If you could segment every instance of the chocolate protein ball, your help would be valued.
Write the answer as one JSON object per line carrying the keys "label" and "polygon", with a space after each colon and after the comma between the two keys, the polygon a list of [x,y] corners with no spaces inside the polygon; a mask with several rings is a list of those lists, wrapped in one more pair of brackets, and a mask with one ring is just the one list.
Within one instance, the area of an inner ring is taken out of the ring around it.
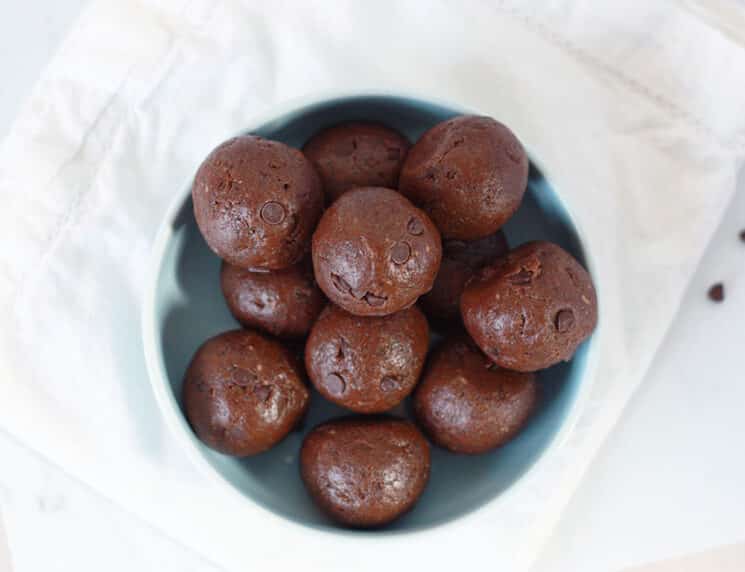
{"label": "chocolate protein ball", "polygon": [[422,493],[428,480],[430,468],[430,455],[428,443],[412,423],[401,419],[364,417],[342,419],[320,425],[308,434],[302,446],[300,456],[301,476],[309,493],[322,510],[335,520],[343,524],[356,527],[371,527],[389,523],[411,509]]}
{"label": "chocolate protein ball", "polygon": [[443,241],[443,256],[440,268],[433,287],[431,291],[420,298],[420,304],[428,317],[440,324],[446,324],[456,322],[460,319],[460,297],[467,283],[476,271],[485,265],[494,261],[508,251],[508,244],[504,235],[500,230],[493,234],[483,238],[468,242],[452,239]]}
{"label": "chocolate protein ball", "polygon": [[445,340],[430,359],[425,375],[414,393],[414,410],[418,423],[435,443],[455,453],[476,454],[483,453],[505,444],[517,434],[529,419],[537,400],[537,387],[534,374],[517,372],[500,368],[483,355],[464,334]]}
{"label": "chocolate protein ball", "polygon": [[299,338],[307,335],[311,327],[325,305],[325,298],[315,282],[310,259],[285,269],[269,272],[252,272],[224,262],[221,271],[221,287],[228,307],[235,318],[245,327],[261,329],[275,336],[285,338]]}
{"label": "chocolate protein ball", "polygon": [[507,127],[491,118],[475,116],[459,116],[435,125],[424,134],[409,151],[400,175],[399,190],[428,213],[445,238],[472,240],[493,234],[511,217],[520,205],[527,185],[529,162],[521,143]]}
{"label": "chocolate protein ball", "polygon": [[396,131],[379,123],[369,122],[347,122],[323,130],[312,137],[303,148],[304,155],[313,163],[321,177],[328,202],[332,202],[344,192],[353,188],[374,186],[394,188],[398,185],[399,173],[410,144],[406,138]]}
{"label": "chocolate protein ball", "polygon": [[198,226],[207,243],[216,254],[230,263],[248,269],[276,270],[287,267],[299,261],[307,252],[311,235],[323,209],[323,193],[320,179],[312,165],[301,152],[282,143],[253,136],[240,136],[221,144],[204,161],[197,172],[192,189],[194,212]]}
{"label": "chocolate protein ball", "polygon": [[412,391],[418,380],[424,364],[429,342],[428,325],[425,317],[418,308],[412,307],[384,317],[365,317],[355,316],[336,306],[329,305],[314,325],[306,345],[305,359],[307,372],[316,389],[327,399],[351,410],[361,413],[379,413],[395,407]]}
{"label": "chocolate protein ball", "polygon": [[431,289],[440,264],[441,248],[439,233],[430,219],[404,197],[391,189],[376,187],[366,187],[347,192],[334,202],[324,214],[313,236],[312,245],[313,264],[317,283],[330,300],[355,315],[387,315],[413,305],[419,296]]}
{"label": "chocolate protein ball", "polygon": [[198,437],[213,449],[233,456],[248,456],[265,451],[278,443],[302,420],[309,404],[309,392],[302,380],[300,367],[296,359],[282,345],[255,332],[244,330],[236,330],[223,333],[208,340],[198,349],[186,372],[183,389],[183,401],[187,417]]}
{"label": "chocolate protein ball", "polygon": [[498,260],[495,264],[483,268],[465,289],[461,297],[461,308],[464,325],[475,342],[493,362],[505,368],[520,371],[536,371],[570,359],[580,343],[588,337],[595,328],[597,320],[597,305],[596,294],[590,277],[584,268],[569,254],[560,247],[548,242],[538,241],[524,244]]}

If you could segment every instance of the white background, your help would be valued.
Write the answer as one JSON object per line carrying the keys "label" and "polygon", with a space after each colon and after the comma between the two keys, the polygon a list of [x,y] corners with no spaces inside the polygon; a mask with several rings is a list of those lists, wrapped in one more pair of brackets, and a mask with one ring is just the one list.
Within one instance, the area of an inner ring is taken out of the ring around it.
{"label": "white background", "polygon": [[[740,174],[738,193],[689,288],[684,304],[643,386],[628,407],[617,428],[594,463],[540,559],[537,570],[614,571],[635,564],[703,550],[718,545],[745,540],[745,456],[742,452],[745,427],[745,244],[737,236],[745,227],[745,174]],[[0,494],[16,571],[90,569],[125,570],[216,570],[210,564],[127,514],[126,507],[117,507],[93,493],[9,437],[0,433]],[[0,0],[0,71],[0,136],[4,136],[15,114],[85,1],[81,0]],[[726,284],[726,301],[718,306],[705,297],[710,283],[721,280]]]}

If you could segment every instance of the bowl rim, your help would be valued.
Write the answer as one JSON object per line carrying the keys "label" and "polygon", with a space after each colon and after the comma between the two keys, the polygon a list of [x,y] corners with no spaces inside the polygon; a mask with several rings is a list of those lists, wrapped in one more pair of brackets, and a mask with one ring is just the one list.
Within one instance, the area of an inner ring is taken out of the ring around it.
{"label": "bowl rim", "polygon": [[[191,195],[192,174],[181,187],[181,191],[173,198],[161,220],[153,243],[146,275],[146,289],[140,316],[142,341],[149,381],[159,408],[171,433],[192,462],[215,488],[227,497],[240,503],[242,509],[258,517],[272,519],[279,524],[318,539],[333,537],[346,533],[363,541],[382,538],[408,540],[457,524],[476,523],[525,486],[529,478],[541,470],[567,443],[589,398],[596,376],[600,339],[604,330],[602,320],[598,319],[596,330],[584,343],[588,344],[585,364],[577,390],[559,427],[533,461],[497,495],[472,510],[433,525],[410,530],[376,531],[372,534],[344,528],[311,526],[273,511],[242,492],[205,458],[201,444],[190,427],[173,392],[157,342],[159,329],[156,320],[156,301],[161,268],[166,251],[173,234],[173,223]],[[447,108],[462,114],[488,115],[475,107],[409,90],[371,90],[356,91],[335,90],[317,92],[279,102],[260,114],[249,119],[236,135],[248,132],[257,127],[307,108],[330,103],[369,98],[383,98],[404,100]],[[572,214],[570,207],[562,197],[545,165],[532,153],[530,143],[519,137],[531,161],[551,184],[562,205],[583,252],[585,266],[592,277],[597,294],[599,311],[601,307],[601,286],[585,231]]]}

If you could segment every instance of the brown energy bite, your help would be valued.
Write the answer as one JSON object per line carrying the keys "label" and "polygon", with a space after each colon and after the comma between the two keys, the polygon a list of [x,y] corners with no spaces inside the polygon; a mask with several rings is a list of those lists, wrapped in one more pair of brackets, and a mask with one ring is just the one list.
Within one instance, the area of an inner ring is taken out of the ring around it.
{"label": "brown energy bite", "polygon": [[245,327],[261,329],[275,336],[285,338],[298,338],[307,335],[311,327],[325,305],[325,298],[315,282],[311,265],[309,259],[285,269],[269,272],[252,272],[224,262],[221,271],[221,287],[228,307],[235,318]]}
{"label": "brown energy bite", "polygon": [[355,315],[387,315],[413,305],[420,296],[431,289],[440,264],[442,254],[439,233],[430,219],[404,197],[391,189],[369,187],[348,191],[332,204],[324,214],[313,236],[312,253],[315,276],[319,286],[331,301]]}
{"label": "brown energy bite", "polygon": [[400,175],[399,190],[428,213],[445,238],[472,240],[493,234],[512,216],[519,206],[527,186],[529,163],[526,153],[518,139],[507,127],[491,118],[476,116],[458,116],[438,124],[427,131],[409,151]]}
{"label": "brown energy bite", "polygon": [[309,393],[303,381],[300,367],[295,356],[291,355],[282,345],[255,332],[244,330],[236,330],[223,333],[208,340],[198,349],[186,372],[183,388],[183,403],[188,420],[198,437],[211,448],[226,454],[237,456],[249,456],[265,451],[278,443],[302,420],[309,403]]}
{"label": "brown energy bite", "polygon": [[380,413],[395,407],[412,391],[418,380],[424,364],[429,341],[427,320],[418,308],[412,307],[384,317],[365,317],[355,316],[333,305],[329,305],[315,324],[307,341],[305,357],[307,373],[316,388],[325,398],[358,413]]}
{"label": "brown energy bite", "polygon": [[589,274],[573,257],[557,245],[548,242],[538,241],[523,244],[493,264],[482,269],[466,288],[461,297],[461,310],[464,325],[475,342],[493,362],[505,368],[520,371],[536,371],[570,359],[581,342],[585,340],[595,328],[597,320],[597,303],[595,290]]}
{"label": "brown energy bite", "polygon": [[384,187],[395,188],[398,183],[399,173],[410,144],[406,138],[396,131],[380,123],[368,122],[346,122],[323,130],[312,137],[303,148],[304,155],[314,164],[322,180],[324,189],[329,203],[348,190],[359,187]]}
{"label": "brown energy bite", "polygon": [[428,317],[440,324],[456,323],[460,318],[459,302],[463,290],[475,271],[487,264],[493,262],[508,251],[507,241],[501,230],[493,234],[483,238],[468,242],[452,239],[443,241],[443,256],[441,265],[432,290],[420,298],[420,304]]}
{"label": "brown energy bite", "polygon": [[370,527],[383,525],[394,520],[410,510],[422,494],[429,478],[430,466],[430,451],[426,440],[412,423],[402,419],[362,417],[337,420],[320,425],[308,434],[302,446],[300,456],[301,476],[311,497],[329,517],[345,525],[356,527]]}
{"label": "brown energy bite", "polygon": [[299,261],[308,251],[311,235],[323,209],[323,193],[320,179],[312,165],[301,152],[282,143],[253,136],[239,136],[219,145],[201,165],[194,180],[192,194],[195,218],[201,232],[211,249],[219,256],[234,265],[249,269],[275,270],[285,268]]}
{"label": "brown energy bite", "polygon": [[435,443],[455,453],[479,454],[503,445],[514,437],[528,421],[537,401],[537,388],[534,374],[506,370],[497,366],[481,353],[465,335],[450,338],[444,341],[429,360],[426,373],[414,394],[414,411],[418,423]]}

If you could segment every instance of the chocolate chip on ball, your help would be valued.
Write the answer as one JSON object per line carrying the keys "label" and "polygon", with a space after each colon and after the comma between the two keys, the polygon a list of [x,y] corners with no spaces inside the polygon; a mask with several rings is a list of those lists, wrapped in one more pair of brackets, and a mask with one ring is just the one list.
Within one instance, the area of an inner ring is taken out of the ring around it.
{"label": "chocolate chip on ball", "polygon": [[492,265],[482,269],[466,288],[461,297],[461,308],[464,325],[475,342],[495,363],[505,368],[520,371],[536,371],[570,359],[581,342],[585,340],[595,328],[597,320],[597,303],[595,290],[589,274],[571,255],[553,243],[539,241],[527,243],[515,249]]}
{"label": "chocolate chip on ball", "polygon": [[223,333],[208,340],[196,352],[186,372],[183,389],[183,398],[186,415],[197,436],[212,449],[234,456],[249,456],[268,450],[279,442],[302,420],[309,404],[309,393],[302,379],[301,369],[296,359],[280,344],[253,331],[237,330]]}
{"label": "chocolate chip on ball", "polygon": [[529,162],[523,146],[509,128],[491,118],[475,116],[459,116],[440,123],[429,129],[409,151],[400,175],[399,190],[428,213],[445,238],[472,240],[493,234],[514,214],[521,202],[527,185]]}
{"label": "chocolate chip on ball", "polygon": [[194,181],[192,192],[195,217],[200,230],[211,249],[219,256],[234,265],[248,269],[275,270],[285,268],[299,261],[308,251],[312,232],[321,214],[323,203],[323,193],[320,179],[312,165],[301,152],[282,143],[253,136],[241,136],[230,140],[217,147],[200,166]]}
{"label": "chocolate chip on ball", "polygon": [[483,453],[503,445],[513,438],[527,422],[535,406],[537,398],[536,374],[511,371],[498,367],[485,357],[465,335],[451,337],[444,341],[429,360],[426,373],[414,394],[414,410],[417,421],[433,442],[455,453],[476,454]]}
{"label": "chocolate chip on ball", "polygon": [[383,317],[365,317],[355,316],[333,305],[329,305],[314,325],[306,345],[305,353],[306,367],[309,377],[316,388],[325,398],[353,411],[361,413],[379,413],[395,407],[412,391],[418,380],[424,364],[429,341],[427,320],[420,310],[414,307]]}
{"label": "chocolate chip on ball", "polygon": [[285,269],[269,272],[252,272],[224,262],[221,272],[221,287],[227,304],[234,317],[245,327],[260,329],[278,337],[287,338],[297,338],[306,336],[325,304],[325,298],[315,282],[310,259]]}
{"label": "chocolate chip on ball", "polygon": [[484,238],[469,242],[452,239],[443,241],[443,256],[441,265],[432,290],[420,298],[420,305],[430,319],[441,325],[452,324],[460,320],[460,311],[459,304],[461,295],[466,285],[476,271],[485,265],[494,261],[508,251],[507,241],[501,230]]}
{"label": "chocolate chip on ball", "polygon": [[413,305],[419,297],[431,289],[440,264],[441,248],[439,233],[430,219],[404,197],[391,189],[368,187],[347,192],[334,202],[324,214],[313,236],[312,249],[313,262],[316,279],[320,287],[331,301],[355,315],[388,315]]}
{"label": "chocolate chip on ball", "polygon": [[396,131],[380,123],[368,122],[346,122],[323,130],[312,137],[303,148],[304,155],[313,163],[321,177],[328,202],[331,202],[352,188],[373,186],[395,188],[398,183],[399,174],[410,144],[406,138]]}
{"label": "chocolate chip on ball", "polygon": [[363,417],[342,419],[320,425],[308,434],[302,446],[300,456],[301,476],[312,498],[329,517],[345,525],[356,527],[371,527],[387,524],[412,509],[424,490],[429,477],[430,465],[429,446],[419,430],[410,422],[400,419]]}

